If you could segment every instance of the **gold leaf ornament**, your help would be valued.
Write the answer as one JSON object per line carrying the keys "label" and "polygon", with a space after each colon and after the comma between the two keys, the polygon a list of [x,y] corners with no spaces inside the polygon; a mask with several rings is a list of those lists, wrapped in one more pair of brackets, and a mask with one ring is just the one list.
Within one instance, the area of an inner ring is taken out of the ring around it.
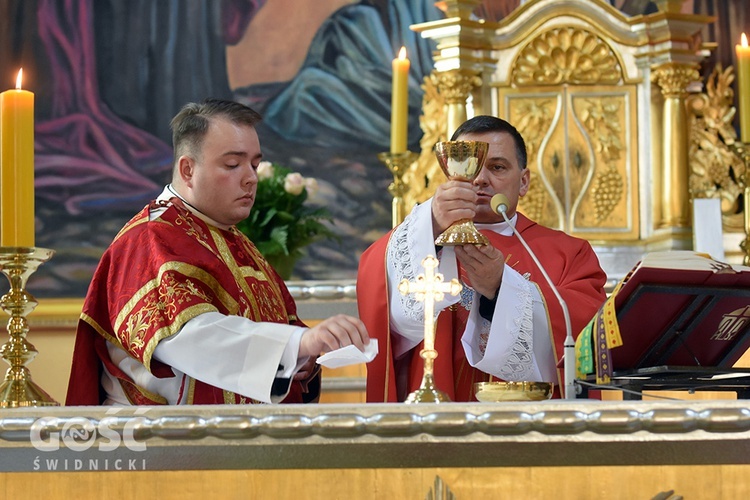
{"label": "gold leaf ornament", "polygon": [[614,53],[606,42],[595,34],[579,28],[564,27],[550,30],[541,34],[525,46],[520,52],[514,65],[512,80],[517,86],[540,85],[559,85],[564,83],[579,84],[615,84],[620,81],[622,73],[619,63]]}

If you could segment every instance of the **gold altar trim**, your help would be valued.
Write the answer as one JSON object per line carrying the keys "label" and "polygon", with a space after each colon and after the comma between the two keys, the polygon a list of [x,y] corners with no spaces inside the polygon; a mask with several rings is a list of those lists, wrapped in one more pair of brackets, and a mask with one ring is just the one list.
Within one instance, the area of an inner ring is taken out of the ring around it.
{"label": "gold altar trim", "polygon": [[[581,4],[561,1],[537,10],[532,2],[521,6],[499,23],[494,23],[493,28],[499,30],[493,42],[493,48],[500,50],[515,47],[524,35],[511,31],[504,35],[500,33],[503,28],[518,22],[527,22],[527,32],[536,32],[543,25],[553,19],[566,18],[575,20],[588,29],[594,29],[597,34],[624,46],[637,47],[649,44],[649,36],[641,31],[634,31],[633,27],[645,23],[644,16],[627,17],[618,10],[607,4],[598,4],[585,11],[578,10]],[[569,26],[579,27],[578,23]]]}

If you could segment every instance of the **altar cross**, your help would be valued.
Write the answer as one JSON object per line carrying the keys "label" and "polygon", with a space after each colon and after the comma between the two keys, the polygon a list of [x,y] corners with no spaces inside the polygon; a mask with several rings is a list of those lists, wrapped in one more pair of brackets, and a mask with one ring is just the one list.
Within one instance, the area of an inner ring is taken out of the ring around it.
{"label": "altar cross", "polygon": [[403,296],[414,292],[416,300],[424,302],[424,351],[434,351],[434,305],[436,301],[442,301],[445,292],[455,296],[461,292],[462,286],[458,280],[454,278],[449,282],[445,282],[442,273],[434,273],[439,264],[438,258],[429,255],[422,260],[421,264],[425,270],[424,274],[419,274],[414,283],[405,279],[400,282],[398,288]]}

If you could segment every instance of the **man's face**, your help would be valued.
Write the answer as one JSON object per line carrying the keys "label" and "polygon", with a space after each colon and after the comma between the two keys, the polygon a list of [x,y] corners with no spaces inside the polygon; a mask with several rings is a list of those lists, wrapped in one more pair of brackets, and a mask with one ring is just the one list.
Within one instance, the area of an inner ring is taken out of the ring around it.
{"label": "man's face", "polygon": [[185,181],[189,188],[190,196],[186,199],[203,213],[219,223],[228,226],[236,224],[248,216],[255,200],[258,179],[256,171],[262,156],[258,135],[254,128],[246,125],[236,124],[224,118],[213,118],[203,142],[201,150],[192,161],[191,175]]}
{"label": "man's face", "polygon": [[510,134],[503,132],[483,132],[466,134],[459,137],[458,140],[468,140],[481,141],[489,143],[488,153],[483,167],[473,184],[478,187],[479,198],[474,223],[491,223],[503,221],[502,216],[491,210],[490,201],[492,196],[498,193],[506,194],[510,203],[506,214],[509,218],[515,213],[519,199],[528,192],[530,175],[528,169],[520,169],[514,141]]}

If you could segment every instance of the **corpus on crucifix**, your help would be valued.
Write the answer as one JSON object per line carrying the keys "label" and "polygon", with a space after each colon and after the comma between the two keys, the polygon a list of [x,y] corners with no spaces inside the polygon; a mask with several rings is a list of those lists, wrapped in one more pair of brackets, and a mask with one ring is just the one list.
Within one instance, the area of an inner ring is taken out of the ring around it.
{"label": "corpus on crucifix", "polygon": [[434,272],[439,264],[438,259],[429,254],[421,263],[426,272],[417,276],[416,281],[412,282],[405,279],[400,282],[398,288],[402,296],[414,292],[416,300],[424,302],[424,343],[420,355],[424,361],[423,377],[421,383],[420,388],[410,394],[404,402],[409,403],[432,402],[436,403],[450,401],[449,397],[442,391],[436,388],[434,384],[433,369],[434,359],[439,355],[434,347],[435,333],[435,324],[434,303],[443,299],[445,292],[455,296],[461,292],[462,286],[458,280],[454,278],[449,282],[445,282],[442,274]]}

